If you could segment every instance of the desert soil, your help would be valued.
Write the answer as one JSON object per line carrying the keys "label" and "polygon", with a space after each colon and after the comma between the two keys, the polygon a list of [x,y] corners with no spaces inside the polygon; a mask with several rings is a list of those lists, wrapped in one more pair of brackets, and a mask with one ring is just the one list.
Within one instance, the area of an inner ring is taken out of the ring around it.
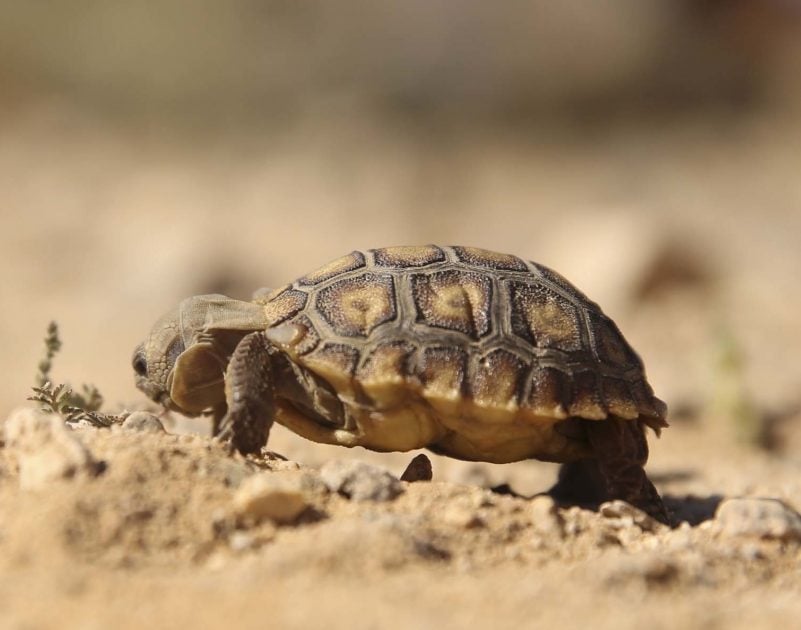
{"label": "desert soil", "polygon": [[[801,611],[801,440],[801,288],[801,190],[798,116],[786,113],[598,132],[591,140],[460,130],[440,139],[351,120],[309,124],[265,142],[256,139],[166,138],[159,132],[108,125],[65,108],[6,111],[0,134],[0,202],[13,220],[0,234],[2,287],[0,414],[5,420],[0,458],[0,625],[7,628],[277,627],[296,628],[768,628],[797,626]],[[557,505],[546,495],[557,466],[533,461],[497,467],[432,457],[433,481],[397,481],[416,453],[381,454],[312,445],[278,428],[262,457],[229,456],[203,433],[204,427],[176,416],[110,429],[71,427],[26,405],[47,321],[59,320],[64,346],[53,367],[55,380],[96,384],[106,396],[108,410],[153,410],[133,386],[130,352],[160,313],[188,294],[225,290],[241,298],[260,286],[282,283],[350,249],[422,242],[464,243],[514,253],[554,266],[603,306],[642,355],[655,392],[671,406],[670,428],[652,442],[648,471],[681,525],[667,529],[622,503],[592,508]]]}

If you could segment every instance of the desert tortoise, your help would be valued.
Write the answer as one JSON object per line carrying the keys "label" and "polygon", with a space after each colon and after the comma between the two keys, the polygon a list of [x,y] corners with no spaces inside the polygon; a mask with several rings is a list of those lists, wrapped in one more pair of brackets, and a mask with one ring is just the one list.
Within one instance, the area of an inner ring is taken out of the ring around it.
{"label": "desert tortoise", "polygon": [[250,303],[215,294],[191,297],[159,320],[132,358],[138,387],[155,401],[185,414],[213,413],[215,433],[244,454],[262,449],[274,420],[312,441],[384,451],[405,451],[423,447],[460,459],[502,463],[531,458],[565,463],[561,487],[573,479],[595,479],[606,498],[624,499],[663,521],[668,519],[660,497],[642,469],[648,457],[645,426],[658,431],[665,425],[666,408],[646,381],[642,361],[599,307],[553,270],[516,257],[471,247],[428,246],[383,248],[347,254],[277,290],[258,292]]}

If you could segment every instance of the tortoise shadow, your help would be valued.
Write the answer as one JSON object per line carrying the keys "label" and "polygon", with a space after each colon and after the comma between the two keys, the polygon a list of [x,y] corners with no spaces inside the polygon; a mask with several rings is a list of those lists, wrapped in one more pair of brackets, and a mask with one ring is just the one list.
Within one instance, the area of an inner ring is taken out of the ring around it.
{"label": "tortoise shadow", "polygon": [[[713,519],[720,503],[727,497],[721,494],[712,494],[707,496],[662,494],[663,501],[672,517],[674,527],[686,521],[690,526],[695,527],[706,521]],[[516,492],[507,484],[503,484],[489,488],[492,492],[502,495],[525,499],[530,499],[536,496],[551,496],[559,507],[564,508],[576,506],[597,512],[602,501],[585,501],[567,500],[563,497],[554,495],[549,492],[537,493],[531,496],[522,495]]]}
{"label": "tortoise shadow", "polygon": [[695,527],[706,521],[713,519],[720,503],[727,497],[720,494],[713,494],[708,496],[683,495],[685,496],[663,495],[663,500],[667,508],[673,515],[674,521],[678,523],[687,522],[690,526]]}

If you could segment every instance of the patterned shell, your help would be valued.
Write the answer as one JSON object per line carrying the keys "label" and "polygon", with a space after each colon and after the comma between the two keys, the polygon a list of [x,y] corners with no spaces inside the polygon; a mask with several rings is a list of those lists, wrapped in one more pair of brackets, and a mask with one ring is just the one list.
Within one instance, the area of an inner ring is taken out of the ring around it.
{"label": "patterned shell", "polygon": [[656,429],[664,425],[665,408],[646,381],[641,360],[602,310],[552,269],[512,256],[470,247],[395,247],[353,252],[256,301],[263,304],[275,338],[287,338],[283,348],[292,358],[329,382],[343,399],[366,408],[385,409],[402,403],[416,393],[441,413],[511,422],[521,419],[552,422],[570,417],[600,420],[611,414],[624,419],[640,418]]}

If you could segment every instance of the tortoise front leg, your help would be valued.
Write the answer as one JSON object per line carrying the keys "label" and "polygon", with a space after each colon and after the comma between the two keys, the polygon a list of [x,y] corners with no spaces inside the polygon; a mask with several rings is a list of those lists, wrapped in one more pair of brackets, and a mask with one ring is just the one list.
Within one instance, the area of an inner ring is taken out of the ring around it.
{"label": "tortoise front leg", "polygon": [[647,476],[643,468],[648,458],[648,447],[643,423],[635,420],[622,420],[611,417],[603,421],[586,421],[587,435],[597,460],[599,469],[605,480],[608,493],[610,498],[623,500],[635,506],[661,522],[669,524],[670,520],[668,513],[657,490]]}
{"label": "tortoise front leg", "polygon": [[227,412],[219,422],[217,438],[243,454],[259,452],[266,443],[273,422],[274,408],[273,356],[276,351],[261,332],[252,332],[240,341],[230,359],[225,376],[225,387]]}

